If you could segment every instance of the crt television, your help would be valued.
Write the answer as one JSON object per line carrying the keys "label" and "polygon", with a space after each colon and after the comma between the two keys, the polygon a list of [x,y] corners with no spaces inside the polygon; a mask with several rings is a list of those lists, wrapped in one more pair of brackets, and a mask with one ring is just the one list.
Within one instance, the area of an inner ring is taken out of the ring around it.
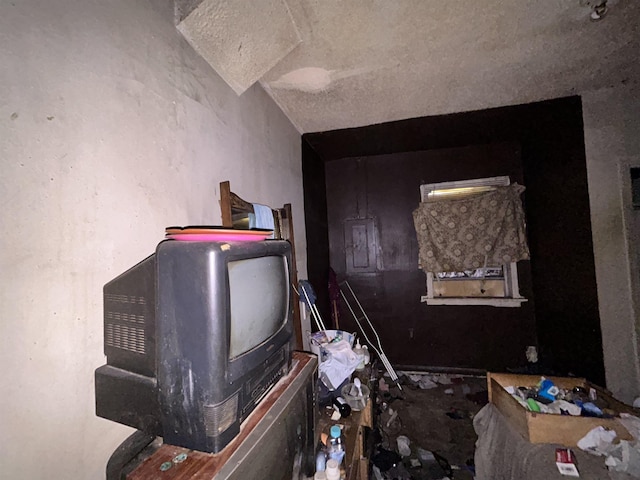
{"label": "crt television", "polygon": [[291,250],[288,241],[274,240],[243,242],[200,242],[165,240],[157,246],[155,253],[104,285],[104,351],[108,362],[95,371],[96,412],[98,416],[162,437],[165,443],[211,453],[219,452],[238,434],[240,425],[272,387],[291,369],[293,309],[290,281],[291,271]]}

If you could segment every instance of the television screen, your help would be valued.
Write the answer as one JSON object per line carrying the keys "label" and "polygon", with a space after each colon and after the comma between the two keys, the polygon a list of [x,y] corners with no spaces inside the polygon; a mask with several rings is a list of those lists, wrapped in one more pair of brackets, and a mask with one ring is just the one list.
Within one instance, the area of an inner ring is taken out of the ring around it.
{"label": "television screen", "polygon": [[230,303],[230,335],[229,358],[234,358],[254,348],[275,334],[287,319],[287,309],[289,305],[289,282],[287,272],[286,258],[282,256],[267,256],[256,258],[230,261],[228,265],[228,272]]}

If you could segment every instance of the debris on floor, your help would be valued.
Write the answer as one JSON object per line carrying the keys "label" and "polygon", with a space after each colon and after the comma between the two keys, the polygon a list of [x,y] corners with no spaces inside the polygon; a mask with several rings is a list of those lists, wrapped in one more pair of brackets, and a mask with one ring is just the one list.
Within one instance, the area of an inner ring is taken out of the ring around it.
{"label": "debris on floor", "polygon": [[431,376],[420,374],[408,374],[409,379],[416,384],[422,389],[426,389],[437,388],[438,384],[429,377]]}
{"label": "debris on floor", "polygon": [[402,390],[387,377],[380,376],[376,394],[377,426],[379,441],[375,446],[372,457],[372,479],[379,480],[472,480],[474,476],[474,456],[476,436],[472,422],[474,416],[487,401],[486,377],[436,373],[398,372],[399,380]]}
{"label": "debris on floor", "polygon": [[453,419],[458,420],[470,418],[472,418],[472,415],[467,411],[463,411],[452,407],[449,412],[446,413],[447,416]]}

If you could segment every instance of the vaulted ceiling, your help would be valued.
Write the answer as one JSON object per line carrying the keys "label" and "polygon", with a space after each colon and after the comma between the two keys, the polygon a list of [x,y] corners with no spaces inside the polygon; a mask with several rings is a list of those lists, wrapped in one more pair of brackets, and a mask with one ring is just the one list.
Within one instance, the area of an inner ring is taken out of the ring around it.
{"label": "vaulted ceiling", "polygon": [[314,132],[369,125],[389,121],[523,103],[577,94],[594,89],[628,83],[640,83],[640,0],[608,0],[606,14],[595,22],[591,17],[594,6],[604,0],[396,0],[260,0],[176,0],[177,25],[187,39],[239,95],[257,81],[261,84],[301,133]]}

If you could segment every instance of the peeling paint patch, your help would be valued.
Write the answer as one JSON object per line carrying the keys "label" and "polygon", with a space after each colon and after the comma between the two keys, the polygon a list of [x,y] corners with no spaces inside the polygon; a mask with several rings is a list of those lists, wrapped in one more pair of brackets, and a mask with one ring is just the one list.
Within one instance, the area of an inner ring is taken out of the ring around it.
{"label": "peeling paint patch", "polygon": [[311,93],[319,92],[325,90],[331,83],[331,72],[323,68],[315,67],[306,67],[295,70],[283,75],[278,79],[270,83],[271,88],[293,89]]}
{"label": "peeling paint patch", "polygon": [[277,79],[269,83],[270,88],[298,90],[309,93],[316,93],[324,91],[330,88],[331,84],[340,79],[360,75],[376,69],[374,68],[358,68],[346,70],[329,70],[319,67],[306,67],[294,70],[283,75]]}

